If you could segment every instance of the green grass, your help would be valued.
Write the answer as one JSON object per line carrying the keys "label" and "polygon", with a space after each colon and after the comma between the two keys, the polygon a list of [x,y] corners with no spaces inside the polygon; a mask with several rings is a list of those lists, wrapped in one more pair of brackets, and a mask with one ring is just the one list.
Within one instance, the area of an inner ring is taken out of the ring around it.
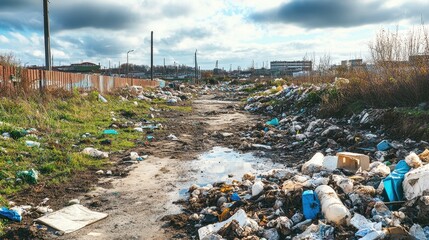
{"label": "green grass", "polygon": [[[6,139],[0,138],[0,206],[7,206],[7,196],[29,188],[29,183],[16,183],[16,175],[17,171],[34,169],[39,172],[38,182],[50,185],[60,184],[68,180],[74,173],[82,171],[104,169],[111,165],[108,159],[95,159],[80,153],[86,147],[92,147],[112,153],[136,147],[140,143],[146,141],[146,134],[133,130],[134,126],[116,129],[120,133],[116,135],[103,135],[102,131],[110,128],[111,123],[139,122],[144,118],[148,119],[150,113],[149,107],[171,111],[191,112],[192,108],[188,106],[170,106],[163,100],[155,100],[151,103],[138,100],[126,101],[120,101],[119,96],[111,95],[103,96],[108,100],[108,104],[98,101],[98,92],[93,92],[86,96],[81,96],[76,92],[67,96],[55,98],[51,96],[47,100],[40,97],[7,99],[8,98],[0,98],[0,134],[10,133],[13,138]],[[31,140],[40,142],[42,147],[26,147],[25,140]],[[31,128],[38,129],[34,136],[26,135],[25,131]],[[0,218],[0,236],[7,221]],[[99,142],[106,139],[111,139],[111,145],[103,145]],[[165,118],[157,118],[148,120],[164,122]],[[92,134],[87,139],[81,136],[86,133]],[[138,101],[138,106],[134,105],[134,101]]]}
{"label": "green grass", "polygon": [[[103,135],[102,131],[109,128],[112,123],[123,123],[129,121],[138,122],[150,113],[149,108],[153,105],[158,109],[166,109],[187,112],[192,111],[191,107],[183,106],[170,106],[161,100],[157,100],[153,103],[149,103],[137,100],[138,106],[134,106],[134,101],[120,101],[118,96],[111,95],[106,96],[108,103],[98,102],[98,93],[94,92],[85,97],[75,94],[71,96],[46,100],[36,97],[29,99],[17,98],[13,99],[0,98],[0,121],[4,123],[0,125],[0,134],[8,132],[16,138],[0,139],[0,204],[7,195],[15,193],[28,187],[27,183],[17,184],[15,180],[16,171],[34,169],[39,172],[39,182],[45,182],[49,184],[57,184],[67,180],[73,173],[90,169],[101,169],[109,165],[108,160],[93,159],[80,153],[85,147],[93,147],[102,151],[115,152],[132,148],[137,146],[138,142],[144,142],[146,138],[145,134],[133,130],[134,127],[122,128],[117,129],[119,135]],[[25,140],[34,140],[42,143],[40,148],[30,148],[25,145]],[[20,133],[30,128],[36,128],[37,132],[34,137]],[[111,145],[103,145],[99,142],[106,139],[111,139]],[[88,139],[81,136],[86,133],[92,134]],[[157,118],[158,122],[164,119]],[[111,120],[113,116],[117,121]]]}

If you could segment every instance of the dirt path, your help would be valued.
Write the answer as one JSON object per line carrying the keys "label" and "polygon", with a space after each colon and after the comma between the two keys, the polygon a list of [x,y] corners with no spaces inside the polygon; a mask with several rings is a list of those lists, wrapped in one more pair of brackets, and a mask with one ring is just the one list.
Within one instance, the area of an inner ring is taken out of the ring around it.
{"label": "dirt path", "polygon": [[[176,135],[181,141],[172,141],[164,140],[154,143],[150,151],[153,155],[136,166],[126,178],[104,179],[104,181],[111,181],[112,189],[98,188],[84,196],[83,204],[109,214],[108,218],[73,233],[59,238],[62,239],[170,239],[176,234],[160,227],[163,223],[160,219],[166,215],[179,213],[181,208],[171,203],[179,198],[179,191],[185,184],[189,184],[194,169],[188,163],[204,150],[222,144],[213,137],[215,131],[223,132],[233,132],[240,125],[250,122],[251,116],[233,109],[236,102],[212,100],[213,95],[206,95],[193,102],[194,112],[187,116],[176,117],[173,122],[178,126],[167,126],[167,131],[175,129]],[[195,131],[191,131],[185,126],[195,126]]]}

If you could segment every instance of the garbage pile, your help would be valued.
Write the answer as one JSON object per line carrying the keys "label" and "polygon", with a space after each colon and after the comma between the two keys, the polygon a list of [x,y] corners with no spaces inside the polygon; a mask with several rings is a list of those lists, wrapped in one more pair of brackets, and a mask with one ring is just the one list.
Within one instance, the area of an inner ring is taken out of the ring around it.
{"label": "garbage pile", "polygon": [[[167,102],[172,104],[186,100],[192,99],[192,93],[196,93],[196,89],[190,86],[186,86],[182,84],[177,90],[168,87],[151,89],[145,89],[140,86],[131,86],[124,89],[123,93],[126,93],[126,95],[130,95],[137,98],[137,99],[147,101],[151,101],[155,99],[159,99],[166,100]],[[128,100],[128,98],[124,97],[123,100]]]}
{"label": "garbage pile", "polygon": [[293,85],[276,88],[278,92],[270,94],[270,90],[248,98],[245,110],[262,114],[268,117],[267,121],[260,122],[241,133],[241,142],[239,149],[243,150],[254,149],[259,149],[262,144],[265,148],[290,153],[296,156],[311,157],[307,154],[318,151],[332,155],[338,152],[347,151],[363,153],[387,164],[397,160],[411,151],[417,152],[429,147],[429,143],[424,141],[416,142],[411,139],[407,139],[401,142],[389,140],[383,128],[377,123],[386,110],[372,109],[363,110],[360,114],[355,114],[350,117],[338,118],[318,118],[316,113],[320,110],[320,104],[315,100],[322,92],[330,90],[333,86],[326,84],[318,86],[314,85],[307,87]]}
{"label": "garbage pile", "polygon": [[266,239],[270,240],[285,239],[395,239],[402,238],[429,239],[429,185],[424,183],[429,179],[429,149],[418,155],[412,152],[403,159],[388,166],[382,162],[363,154],[347,152],[340,152],[333,156],[325,156],[319,152],[303,164],[290,168],[274,169],[256,176],[249,173],[242,176],[242,181],[220,182],[205,186],[192,185],[188,190],[189,196],[187,203],[188,223],[198,231],[198,236],[200,240],[217,239]]}

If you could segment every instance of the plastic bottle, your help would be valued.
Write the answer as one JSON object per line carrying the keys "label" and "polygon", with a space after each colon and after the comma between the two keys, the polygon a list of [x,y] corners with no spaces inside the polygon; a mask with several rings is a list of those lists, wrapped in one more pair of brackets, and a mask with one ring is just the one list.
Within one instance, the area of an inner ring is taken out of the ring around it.
{"label": "plastic bottle", "polygon": [[330,222],[340,225],[344,224],[348,225],[350,222],[351,214],[347,208],[346,208],[338,197],[336,193],[330,186],[326,185],[321,185],[315,189],[315,193],[316,192],[321,203],[323,213],[326,219]]}

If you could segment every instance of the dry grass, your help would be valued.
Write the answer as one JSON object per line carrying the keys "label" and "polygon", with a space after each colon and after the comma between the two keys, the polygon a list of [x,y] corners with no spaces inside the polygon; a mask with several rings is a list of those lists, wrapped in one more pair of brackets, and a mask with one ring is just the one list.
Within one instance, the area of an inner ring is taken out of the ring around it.
{"label": "dry grass", "polygon": [[349,79],[350,83],[338,89],[331,91],[323,97],[322,112],[326,115],[351,113],[370,107],[378,108],[393,107],[402,107],[415,106],[419,103],[429,101],[429,58],[421,57],[419,59],[410,61],[409,56],[424,55],[429,55],[429,30],[423,25],[419,27],[414,27],[406,32],[392,31],[381,29],[373,42],[369,44],[369,48],[372,58],[368,66],[351,69],[324,70],[310,76],[293,79],[293,83],[332,83],[336,77],[340,77]]}

